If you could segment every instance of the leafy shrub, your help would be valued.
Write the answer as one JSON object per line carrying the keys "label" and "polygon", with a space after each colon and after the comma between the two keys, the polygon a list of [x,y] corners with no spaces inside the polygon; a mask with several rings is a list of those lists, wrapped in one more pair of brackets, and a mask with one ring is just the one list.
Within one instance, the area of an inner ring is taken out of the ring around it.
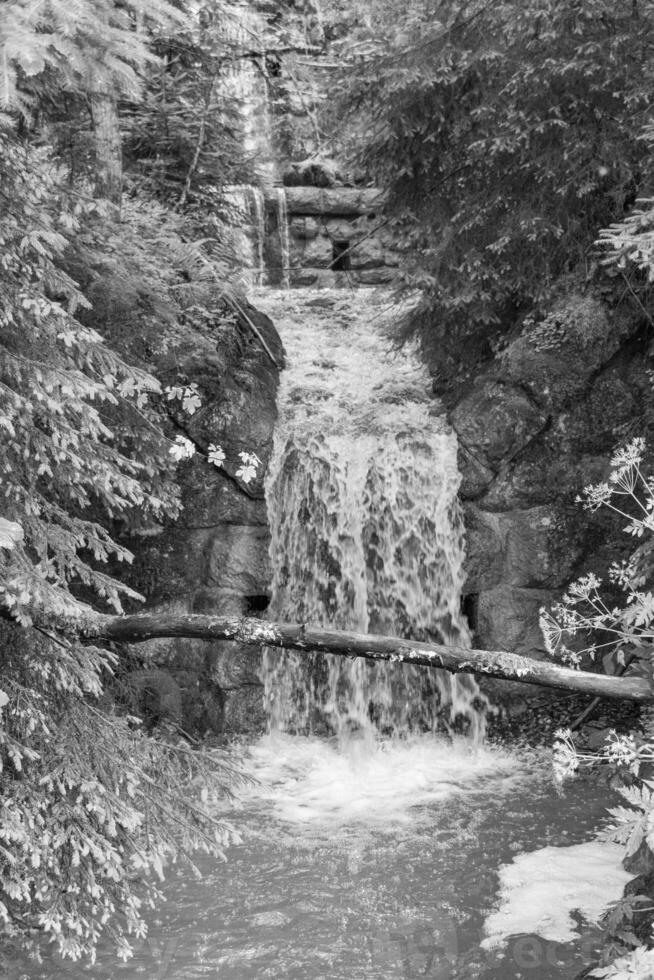
{"label": "leafy shrub", "polygon": [[344,101],[350,107],[354,145],[372,180],[390,188],[390,207],[418,258],[403,272],[408,283],[424,291],[417,322],[427,343],[452,345],[454,361],[462,340],[482,336],[477,350],[468,345],[466,360],[491,357],[498,336],[526,314],[547,310],[563,276],[585,282],[594,272],[596,230],[619,220],[651,173],[651,153],[640,136],[651,112],[652,62],[648,52],[654,36],[654,3],[615,6],[607,0],[537,0],[492,4],[477,0],[411,5],[403,11],[380,0],[372,17],[361,23],[342,47],[351,68],[343,83]]}

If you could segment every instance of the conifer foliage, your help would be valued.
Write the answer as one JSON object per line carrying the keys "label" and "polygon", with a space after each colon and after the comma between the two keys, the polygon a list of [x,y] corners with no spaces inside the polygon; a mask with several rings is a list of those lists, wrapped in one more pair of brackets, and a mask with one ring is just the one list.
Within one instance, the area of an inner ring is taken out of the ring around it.
{"label": "conifer foliage", "polygon": [[[232,830],[212,813],[232,775],[220,756],[195,752],[177,731],[151,738],[105,688],[119,664],[115,652],[85,645],[60,626],[63,619],[90,607],[121,610],[123,601],[140,598],[114,574],[132,555],[116,538],[124,526],[148,528],[176,515],[179,505],[171,443],[163,431],[165,393],[146,365],[130,363],[127,350],[89,324],[89,302],[76,281],[97,282],[98,268],[127,270],[121,251],[135,259],[127,287],[138,290],[147,269],[150,291],[163,297],[159,309],[171,318],[181,306],[165,293],[175,273],[165,267],[159,240],[166,239],[166,255],[197,256],[199,247],[180,238],[179,230],[152,201],[130,202],[123,215],[94,192],[101,182],[81,178],[57,156],[51,123],[53,107],[63,95],[106,98],[115,111],[120,97],[140,98],[143,67],[157,60],[149,45],[149,27],[168,29],[181,12],[160,0],[126,4],[109,0],[10,0],[0,6],[0,925],[18,949],[94,959],[100,937],[111,937],[120,956],[130,956],[132,942],[145,936],[144,912],[167,863],[198,848],[219,855]],[[227,271],[224,265],[202,256],[213,281]],[[139,236],[138,219],[158,228],[159,239]]]}
{"label": "conifer foliage", "polygon": [[108,92],[115,97],[122,95],[137,98],[142,89],[142,68],[157,59],[150,47],[151,29],[163,29],[181,23],[183,18],[179,9],[167,0],[134,0],[128,4],[107,0],[50,0],[46,3],[30,0],[9,0],[2,11],[0,107],[6,110],[18,110],[29,115],[40,108],[39,98],[54,96],[57,91],[91,92],[96,91]]}
{"label": "conifer foliage", "polygon": [[352,138],[372,179],[390,189],[393,211],[419,258],[405,273],[411,285],[424,289],[422,334],[435,341],[468,339],[470,357],[475,357],[475,338],[489,354],[503,332],[524,315],[546,307],[563,276],[574,275],[585,281],[592,273],[598,230],[620,219],[651,178],[650,149],[640,138],[652,110],[654,4],[645,0],[616,5],[608,0],[532,0],[496,3],[479,0],[415,3],[405,7],[379,0],[374,15],[363,19],[343,43],[343,52],[350,67],[342,89],[354,121]]}
{"label": "conifer foliage", "polygon": [[30,608],[38,607],[53,613],[72,612],[76,602],[69,589],[76,584],[87,586],[119,611],[122,586],[90,563],[106,563],[110,557],[128,561],[130,556],[89,513],[114,518],[135,507],[155,517],[176,512],[176,497],[168,475],[167,443],[148,405],[148,397],[161,389],[155,377],[121,359],[92,328],[83,326],[74,314],[89,304],[58,262],[70,236],[79,230],[82,214],[103,209],[101,202],[78,200],[73,209],[58,185],[63,176],[43,152],[16,145],[7,135],[0,135],[3,163],[2,194],[4,215],[0,240],[2,255],[0,269],[2,324],[0,423],[3,433],[2,481],[4,518],[13,525],[13,539],[2,548],[3,580],[0,590],[3,604],[27,623]]}

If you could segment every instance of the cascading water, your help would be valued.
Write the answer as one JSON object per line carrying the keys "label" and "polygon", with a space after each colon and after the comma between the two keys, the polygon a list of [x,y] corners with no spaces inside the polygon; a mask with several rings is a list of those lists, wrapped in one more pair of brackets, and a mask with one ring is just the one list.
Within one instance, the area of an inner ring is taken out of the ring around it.
{"label": "cascading water", "polygon": [[242,185],[229,185],[224,188],[225,198],[232,212],[230,222],[233,228],[235,251],[241,267],[251,286],[262,286],[265,282],[265,262],[264,253],[265,231],[264,198],[260,188],[244,184]]}
{"label": "cascading water", "polygon": [[[470,639],[460,609],[464,537],[457,499],[456,442],[428,396],[428,375],[415,357],[395,351],[384,333],[384,321],[397,314],[389,298],[369,290],[307,294],[261,294],[256,301],[273,316],[286,346],[289,366],[282,377],[277,431],[267,488],[274,572],[270,618],[460,644]],[[268,651],[264,661],[265,696],[272,730],[307,732],[326,728],[343,739],[433,731],[443,722],[463,716],[476,735],[480,729],[479,695],[474,679],[402,664],[373,664],[361,659],[316,656],[310,664],[299,654]]]}
{"label": "cascading water", "polygon": [[[229,14],[224,11],[220,27],[226,48],[235,52],[231,61],[226,62],[220,84],[222,99],[233,107],[237,107],[240,126],[240,140],[245,156],[253,166],[256,184],[227,185],[223,190],[227,202],[233,209],[229,221],[234,231],[235,249],[240,266],[244,269],[250,286],[262,286],[266,281],[265,242],[265,212],[264,189],[270,192],[275,182],[275,165],[272,148],[272,123],[267,78],[265,70],[266,58],[263,37],[265,26],[261,16],[246,5],[234,7]],[[233,126],[233,121],[225,119],[226,126]]]}
{"label": "cascading water", "polygon": [[221,25],[226,50],[234,52],[232,59],[224,64],[220,85],[223,97],[237,107],[240,124],[243,150],[255,165],[259,186],[270,187],[274,182],[275,166],[272,151],[272,127],[268,88],[265,72],[265,44],[263,40],[265,25],[260,15],[246,4],[223,11]]}
{"label": "cascading water", "polygon": [[276,189],[276,212],[278,233],[280,250],[281,272],[281,288],[288,289],[290,285],[290,249],[288,215],[286,192],[284,187]]}

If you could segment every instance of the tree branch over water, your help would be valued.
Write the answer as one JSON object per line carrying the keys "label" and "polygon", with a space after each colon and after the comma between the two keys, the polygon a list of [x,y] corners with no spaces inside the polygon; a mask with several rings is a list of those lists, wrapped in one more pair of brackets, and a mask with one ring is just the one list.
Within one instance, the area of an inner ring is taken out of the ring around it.
{"label": "tree branch over water", "polygon": [[644,677],[619,677],[580,671],[502,651],[478,650],[410,640],[387,636],[331,630],[292,623],[270,623],[256,619],[236,619],[203,615],[144,614],[123,617],[95,615],[85,620],[80,631],[86,639],[125,642],[140,642],[163,637],[195,638],[209,641],[220,640],[290,649],[310,654],[315,652],[446,669],[453,672],[475,673],[605,697],[643,702],[654,701],[654,692]]}

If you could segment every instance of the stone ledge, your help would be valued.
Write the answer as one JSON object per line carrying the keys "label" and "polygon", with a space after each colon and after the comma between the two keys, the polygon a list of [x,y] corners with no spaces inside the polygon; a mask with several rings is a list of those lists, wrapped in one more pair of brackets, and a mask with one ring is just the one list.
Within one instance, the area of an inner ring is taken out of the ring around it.
{"label": "stone ledge", "polygon": [[286,202],[289,215],[309,215],[356,216],[373,213],[382,209],[385,198],[383,192],[376,188],[346,188],[286,187]]}

